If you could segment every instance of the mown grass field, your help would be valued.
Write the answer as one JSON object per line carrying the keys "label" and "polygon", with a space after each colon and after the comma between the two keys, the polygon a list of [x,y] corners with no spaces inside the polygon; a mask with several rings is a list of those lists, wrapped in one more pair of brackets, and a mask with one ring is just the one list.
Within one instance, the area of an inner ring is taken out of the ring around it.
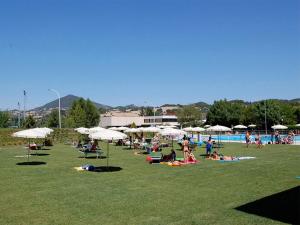
{"label": "mown grass field", "polygon": [[[18,165],[18,163],[27,162],[27,158],[15,157],[25,155],[26,150],[20,146],[0,148],[0,224],[28,225],[81,224],[215,224],[282,224],[280,221],[239,211],[235,208],[253,201],[299,186],[300,180],[295,178],[300,175],[300,146],[274,145],[267,145],[261,151],[252,146],[248,149],[240,144],[225,144],[225,148],[220,151],[226,155],[247,156],[256,156],[256,159],[237,162],[223,163],[202,159],[199,155],[205,153],[203,148],[197,149],[195,155],[201,161],[197,164],[178,167],[172,167],[165,165],[151,165],[145,162],[146,155],[135,155],[133,150],[125,150],[121,147],[110,146],[110,165],[121,170],[113,172],[77,172],[74,167],[86,164],[92,164],[96,166],[106,166],[106,159],[82,158],[79,152],[70,146],[64,145],[56,145],[47,150],[39,151],[40,155],[30,157],[30,161],[46,163],[39,165]],[[176,155],[181,156],[182,152],[178,151]],[[169,153],[169,149],[164,149],[165,153]]]}

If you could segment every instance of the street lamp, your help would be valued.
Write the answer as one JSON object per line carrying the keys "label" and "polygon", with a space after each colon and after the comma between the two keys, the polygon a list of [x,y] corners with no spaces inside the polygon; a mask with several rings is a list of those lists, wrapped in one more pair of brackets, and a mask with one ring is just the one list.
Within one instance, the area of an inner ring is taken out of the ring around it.
{"label": "street lamp", "polygon": [[52,91],[52,92],[56,93],[57,97],[58,95],[59,107],[59,111],[58,109],[59,113],[59,127],[61,130],[61,106],[60,99],[60,95],[58,91],[54,89],[48,89],[48,91]]}

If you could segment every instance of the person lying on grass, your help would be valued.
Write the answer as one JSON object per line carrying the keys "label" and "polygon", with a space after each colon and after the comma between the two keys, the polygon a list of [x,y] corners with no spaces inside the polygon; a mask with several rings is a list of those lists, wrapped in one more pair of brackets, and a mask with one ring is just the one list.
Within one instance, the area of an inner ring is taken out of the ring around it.
{"label": "person lying on grass", "polygon": [[213,154],[208,156],[207,159],[214,160],[227,160],[225,161],[230,160],[234,160],[238,158],[231,156],[225,156],[221,154],[219,154],[215,151],[214,150]]}

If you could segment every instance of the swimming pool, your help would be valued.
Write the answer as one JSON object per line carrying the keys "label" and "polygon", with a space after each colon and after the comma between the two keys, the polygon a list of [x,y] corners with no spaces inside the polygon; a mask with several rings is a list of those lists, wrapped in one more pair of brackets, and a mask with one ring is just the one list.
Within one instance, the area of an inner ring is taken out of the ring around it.
{"label": "swimming pool", "polygon": [[[226,142],[245,142],[245,134],[240,134],[238,135],[219,135],[221,136],[216,135],[212,135],[212,139],[214,140],[218,140]],[[271,142],[271,135],[260,135],[262,142],[265,143]],[[300,143],[300,136],[298,135],[299,136],[294,136],[294,142],[298,144]],[[251,142],[254,141],[255,141],[255,135],[251,135],[250,138]],[[202,135],[203,140],[206,140],[209,136],[210,135]],[[281,139],[285,138],[288,135],[281,135]]]}

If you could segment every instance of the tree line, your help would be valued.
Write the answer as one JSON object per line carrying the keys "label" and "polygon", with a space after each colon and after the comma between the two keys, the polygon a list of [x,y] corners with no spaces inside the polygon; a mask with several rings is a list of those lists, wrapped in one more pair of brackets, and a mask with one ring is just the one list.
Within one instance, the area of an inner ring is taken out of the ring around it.
{"label": "tree line", "polygon": [[[207,109],[207,112],[203,111],[203,108],[199,108],[191,106],[186,106],[176,111],[179,122],[186,126],[192,126],[203,125],[203,118],[207,117],[205,124],[214,125],[223,125],[229,127],[240,124],[248,125],[251,124],[255,124],[257,129],[265,129],[265,116],[266,118],[267,128],[270,129],[273,125],[277,124],[294,125],[300,122],[300,103],[296,102],[292,103],[278,100],[265,100],[252,103],[248,103],[241,101],[228,101],[226,99],[222,100],[216,101]],[[205,112],[206,116],[202,116]]]}
{"label": "tree line", "polygon": [[[99,109],[88,99],[86,100],[82,98],[74,101],[70,109],[66,112],[62,111],[61,117],[62,127],[67,128],[86,127],[88,128],[96,126],[99,124],[100,117],[100,113],[102,113],[104,109]],[[54,109],[50,114],[45,116],[39,120],[34,119],[33,115],[26,116],[25,120],[21,119],[21,127],[23,128],[44,127],[42,126],[54,128],[59,127],[59,114],[57,109]],[[17,118],[13,118],[8,112],[0,112],[0,127],[5,128],[9,127],[12,123],[16,124]]]}
{"label": "tree line", "polygon": [[[265,100],[252,103],[248,103],[241,101],[228,101],[225,99],[223,100],[215,101],[211,106],[205,107],[201,107],[194,105],[183,106],[173,112],[177,117],[180,124],[185,127],[188,126],[201,126],[206,124],[213,125],[222,125],[230,127],[239,124],[249,125],[250,124],[255,124],[257,129],[265,129],[265,114],[266,116],[267,128],[269,129],[275,124],[295,125],[300,123],[300,102],[291,102],[276,100]],[[68,128],[87,127],[87,128],[97,126],[99,123],[101,113],[106,111],[103,109],[97,109],[95,105],[88,99],[87,100],[80,98],[72,103],[71,107],[67,112],[63,111],[62,114],[62,127]],[[48,115],[39,120],[36,120],[31,116],[26,117],[25,121],[21,121],[23,128],[39,127],[43,126],[55,128],[59,126],[58,110],[56,108]],[[9,127],[12,123],[16,124],[17,118],[12,118],[9,112],[0,112],[0,127],[2,128]],[[148,116],[153,116],[154,114],[153,108],[149,107],[145,107],[140,109],[141,115]],[[156,110],[155,114],[160,115],[162,114],[161,110]]]}

